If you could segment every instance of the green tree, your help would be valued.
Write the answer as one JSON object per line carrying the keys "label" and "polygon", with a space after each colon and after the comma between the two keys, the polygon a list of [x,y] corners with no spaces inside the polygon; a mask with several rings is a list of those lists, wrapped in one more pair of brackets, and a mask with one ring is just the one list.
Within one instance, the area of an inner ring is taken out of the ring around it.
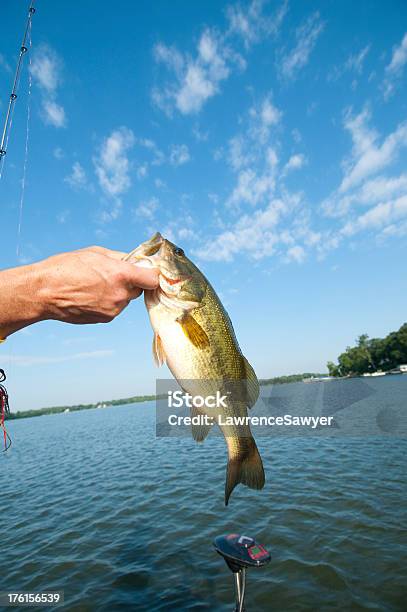
{"label": "green tree", "polygon": [[358,337],[356,341],[356,346],[347,348],[338,358],[338,365],[332,362],[328,362],[327,366],[331,375],[335,376],[358,375],[369,372],[373,372],[379,369],[386,371],[395,368],[399,365],[407,362],[407,322],[401,326],[399,330],[388,334],[384,339],[376,338],[370,340],[367,334],[363,334]]}

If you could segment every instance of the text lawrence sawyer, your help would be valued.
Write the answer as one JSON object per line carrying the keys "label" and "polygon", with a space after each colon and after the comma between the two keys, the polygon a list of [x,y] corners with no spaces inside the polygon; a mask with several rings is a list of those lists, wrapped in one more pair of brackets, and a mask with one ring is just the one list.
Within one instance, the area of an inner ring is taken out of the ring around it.
{"label": "text lawrence sawyer", "polygon": [[296,416],[288,414],[277,416],[228,416],[220,414],[215,418],[206,414],[200,414],[192,416],[179,416],[175,414],[168,415],[168,422],[170,426],[187,426],[191,425],[202,426],[207,426],[212,425],[216,422],[220,426],[241,426],[250,425],[255,426],[282,427],[299,426],[308,427],[315,429],[320,426],[327,427],[332,426],[334,416]]}

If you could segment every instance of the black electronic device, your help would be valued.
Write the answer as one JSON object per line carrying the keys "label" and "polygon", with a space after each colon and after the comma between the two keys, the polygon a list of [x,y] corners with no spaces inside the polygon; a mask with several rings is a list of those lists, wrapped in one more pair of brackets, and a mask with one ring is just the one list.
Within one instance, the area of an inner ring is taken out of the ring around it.
{"label": "black electronic device", "polygon": [[214,546],[217,552],[223,557],[229,568],[234,573],[236,596],[236,603],[235,612],[243,612],[246,583],[246,569],[249,567],[260,567],[266,564],[271,560],[271,556],[265,548],[251,537],[239,534],[231,534],[219,536],[214,540]]}

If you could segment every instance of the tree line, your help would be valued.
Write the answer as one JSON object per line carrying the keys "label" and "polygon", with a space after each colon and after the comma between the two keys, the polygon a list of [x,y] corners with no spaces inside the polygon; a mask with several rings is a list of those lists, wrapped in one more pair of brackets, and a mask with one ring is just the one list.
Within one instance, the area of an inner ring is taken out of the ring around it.
{"label": "tree line", "polygon": [[348,347],[337,359],[338,363],[336,364],[331,361],[327,363],[329,374],[336,377],[340,376],[357,375],[374,372],[378,370],[387,371],[392,370],[402,364],[407,364],[407,323],[404,323],[398,331],[391,332],[384,338],[371,338],[366,334],[360,335],[356,341],[356,346]]}

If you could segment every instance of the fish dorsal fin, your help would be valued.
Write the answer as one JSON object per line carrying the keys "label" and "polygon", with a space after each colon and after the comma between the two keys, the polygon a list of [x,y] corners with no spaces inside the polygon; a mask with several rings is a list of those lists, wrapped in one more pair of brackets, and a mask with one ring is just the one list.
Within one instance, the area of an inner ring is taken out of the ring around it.
{"label": "fish dorsal fin", "polygon": [[211,429],[213,423],[204,424],[205,413],[201,410],[195,407],[196,406],[191,406],[191,417],[199,417],[200,423],[198,424],[191,424],[192,434],[195,441],[199,442],[203,442],[206,437]]}
{"label": "fish dorsal fin", "polygon": [[256,402],[259,396],[259,383],[256,375],[252,367],[246,358],[242,356],[246,374],[246,387],[248,407],[252,408]]}
{"label": "fish dorsal fin", "polygon": [[152,349],[153,351],[153,357],[157,367],[160,367],[166,360],[166,359],[162,343],[160,336],[156,333],[154,333]]}
{"label": "fish dorsal fin", "polygon": [[210,344],[209,339],[206,333],[192,315],[188,313],[184,313],[179,317],[175,320],[180,324],[185,335],[195,347],[199,349],[203,349],[208,348]]}

